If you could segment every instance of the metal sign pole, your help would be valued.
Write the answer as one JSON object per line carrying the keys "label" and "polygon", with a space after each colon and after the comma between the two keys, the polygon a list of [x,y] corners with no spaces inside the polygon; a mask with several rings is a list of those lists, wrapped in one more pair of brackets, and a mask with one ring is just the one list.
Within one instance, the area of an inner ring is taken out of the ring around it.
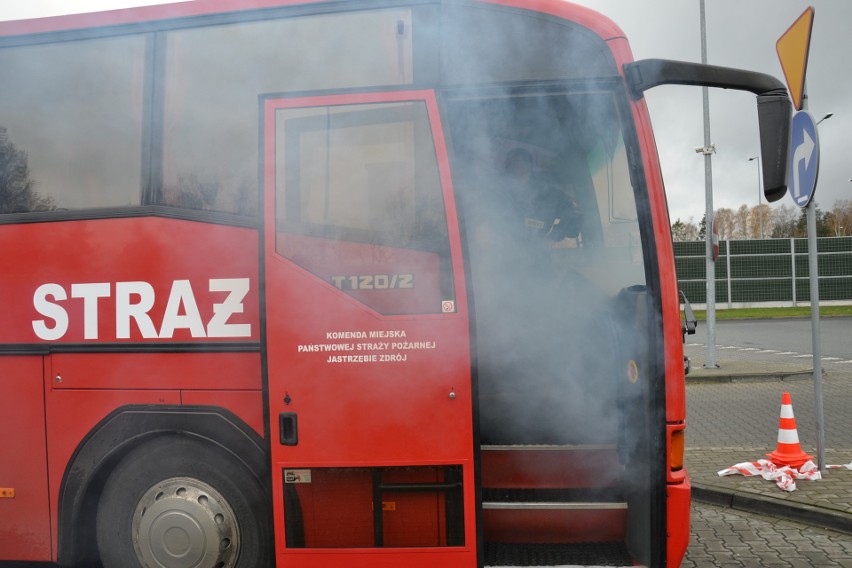
{"label": "metal sign pole", "polygon": [[[817,450],[819,471],[826,472],[821,354],[821,338],[819,304],[819,284],[816,218],[815,205],[813,198],[817,183],[819,164],[818,122],[814,122],[807,110],[806,72],[814,14],[814,7],[810,5],[776,42],[776,50],[796,109],[801,110],[793,118],[791,131],[795,139],[790,148],[791,177],[788,181],[796,204],[806,209],[807,224],[813,355],[813,368],[817,430]],[[803,162],[804,168],[799,168]]]}
{"label": "metal sign pole", "polygon": [[[814,386],[815,400],[815,409],[817,429],[817,465],[822,473],[826,473],[825,444],[825,436],[821,352],[821,332],[820,317],[818,260],[815,202],[812,198],[806,207],[808,247],[809,280],[811,311]],[[805,82],[802,100],[802,110],[807,110],[808,104],[807,90]],[[793,167],[798,168],[799,164],[794,162]]]}
{"label": "metal sign pole", "polygon": [[825,434],[823,400],[822,370],[821,361],[821,339],[817,246],[815,203],[813,199],[807,206],[807,220],[809,271],[811,311],[813,356],[813,368],[817,433],[817,452],[818,466],[821,472],[826,472],[825,447]]}

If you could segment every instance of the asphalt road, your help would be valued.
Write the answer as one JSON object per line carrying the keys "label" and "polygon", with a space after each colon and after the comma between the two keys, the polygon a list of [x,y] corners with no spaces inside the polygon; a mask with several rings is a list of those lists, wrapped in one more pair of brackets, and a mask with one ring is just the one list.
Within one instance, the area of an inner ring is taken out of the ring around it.
{"label": "asphalt road", "polygon": [[[749,348],[765,349],[802,354],[813,354],[812,333],[812,324],[810,318],[786,318],[782,319],[736,320],[716,320],[716,346],[737,346]],[[820,321],[821,352],[824,358],[852,359],[852,317],[822,317]],[[687,344],[707,344],[707,322],[700,321],[695,335],[687,336]]]}

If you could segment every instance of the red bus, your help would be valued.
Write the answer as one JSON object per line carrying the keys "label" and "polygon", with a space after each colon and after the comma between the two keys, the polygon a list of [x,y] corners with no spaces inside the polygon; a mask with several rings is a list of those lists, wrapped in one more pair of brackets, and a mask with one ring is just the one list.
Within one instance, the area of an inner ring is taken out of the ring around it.
{"label": "red bus", "polygon": [[633,62],[623,33],[603,16],[559,0],[199,0],[184,3],[0,24],[0,298],[0,428],[0,560],[120,567],[463,567],[519,565],[679,565],[689,538],[690,481],[683,464],[685,416],[682,334],[666,200],[643,91],[661,83],[736,88],[756,93],[767,195],[772,201],[784,194],[790,105],[781,82],[758,73],[658,60]]}

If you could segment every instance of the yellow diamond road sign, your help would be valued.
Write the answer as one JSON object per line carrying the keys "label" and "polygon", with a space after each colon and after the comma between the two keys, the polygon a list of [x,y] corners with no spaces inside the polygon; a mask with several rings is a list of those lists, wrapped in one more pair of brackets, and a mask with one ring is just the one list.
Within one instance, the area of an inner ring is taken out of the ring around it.
{"label": "yellow diamond road sign", "polygon": [[797,110],[802,110],[806,71],[814,13],[814,9],[811,5],[802,14],[776,42],[776,49],[794,105]]}

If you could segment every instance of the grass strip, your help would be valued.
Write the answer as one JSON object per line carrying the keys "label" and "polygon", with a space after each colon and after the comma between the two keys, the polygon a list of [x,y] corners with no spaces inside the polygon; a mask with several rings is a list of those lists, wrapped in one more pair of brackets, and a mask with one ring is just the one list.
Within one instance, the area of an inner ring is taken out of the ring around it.
{"label": "grass strip", "polygon": [[[716,309],[716,320],[755,319],[789,318],[794,317],[811,317],[810,305],[800,307],[754,308]],[[852,316],[852,305],[840,305],[838,306],[820,306],[820,317],[841,316]],[[699,321],[706,321],[706,310],[694,310],[696,317]]]}

